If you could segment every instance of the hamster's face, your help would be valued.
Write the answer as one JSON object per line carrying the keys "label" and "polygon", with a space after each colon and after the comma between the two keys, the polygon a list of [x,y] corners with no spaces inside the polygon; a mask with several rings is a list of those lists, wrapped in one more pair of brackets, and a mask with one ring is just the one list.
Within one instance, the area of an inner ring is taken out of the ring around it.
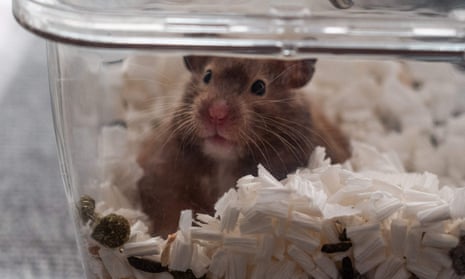
{"label": "hamster's face", "polygon": [[285,123],[282,119],[292,110],[295,99],[292,89],[302,87],[310,80],[313,73],[313,60],[288,61],[246,59],[190,56],[185,58],[186,65],[192,74],[191,80],[187,86],[181,108],[175,117],[176,128],[180,131],[184,141],[199,146],[204,154],[214,159],[233,160],[244,156],[254,150],[260,150],[264,148],[272,148],[272,142],[269,137],[279,137],[279,130],[284,129]]}

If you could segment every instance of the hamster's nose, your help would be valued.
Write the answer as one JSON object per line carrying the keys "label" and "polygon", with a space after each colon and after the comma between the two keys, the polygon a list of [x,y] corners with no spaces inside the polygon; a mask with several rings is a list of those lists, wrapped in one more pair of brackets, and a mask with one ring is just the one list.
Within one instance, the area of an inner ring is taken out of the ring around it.
{"label": "hamster's nose", "polygon": [[220,125],[224,124],[224,123],[228,117],[229,113],[229,107],[225,100],[215,100],[210,106],[208,110],[209,118],[209,119],[211,123],[216,125]]}

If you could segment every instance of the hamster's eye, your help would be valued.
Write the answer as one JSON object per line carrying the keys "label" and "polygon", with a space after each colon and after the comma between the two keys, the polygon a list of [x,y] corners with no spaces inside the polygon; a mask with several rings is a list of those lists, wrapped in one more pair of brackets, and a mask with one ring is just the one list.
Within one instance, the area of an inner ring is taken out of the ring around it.
{"label": "hamster's eye", "polygon": [[265,82],[261,80],[257,80],[252,84],[251,88],[251,92],[254,94],[259,96],[263,96],[265,94],[266,88]]}
{"label": "hamster's eye", "polygon": [[210,81],[212,76],[212,72],[211,70],[207,70],[203,78],[203,82],[206,84],[208,84]]}

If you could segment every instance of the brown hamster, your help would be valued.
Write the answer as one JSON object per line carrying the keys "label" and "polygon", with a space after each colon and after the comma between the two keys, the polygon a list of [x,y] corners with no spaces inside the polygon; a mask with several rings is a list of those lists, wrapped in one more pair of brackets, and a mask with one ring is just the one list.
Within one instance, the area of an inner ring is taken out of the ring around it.
{"label": "brown hamster", "polygon": [[155,129],[149,139],[143,144],[138,161],[144,170],[144,175],[138,184],[144,212],[148,214],[153,223],[153,232],[160,234],[175,232],[180,210],[192,209],[196,212],[212,213],[214,204],[222,194],[235,185],[237,179],[248,174],[256,174],[258,163],[262,164],[278,179],[282,179],[298,168],[307,166],[310,155],[316,146],[324,146],[333,162],[342,162],[350,156],[348,141],[336,127],[332,126],[320,112],[306,100],[304,96],[296,90],[307,84],[313,76],[315,60],[299,60],[295,61],[265,60],[195,56],[184,57],[186,67],[191,73],[191,78],[186,87],[181,101],[172,114],[168,116],[167,128],[159,130]]}

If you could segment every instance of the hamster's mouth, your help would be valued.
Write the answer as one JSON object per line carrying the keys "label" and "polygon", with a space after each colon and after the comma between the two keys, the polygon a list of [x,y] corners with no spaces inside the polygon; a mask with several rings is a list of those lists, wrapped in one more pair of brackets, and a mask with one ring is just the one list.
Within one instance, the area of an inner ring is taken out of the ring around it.
{"label": "hamster's mouth", "polygon": [[222,146],[231,145],[232,143],[231,141],[227,139],[220,135],[216,134],[217,135],[211,136],[206,138],[205,141],[207,141],[213,144]]}
{"label": "hamster's mouth", "polygon": [[203,151],[206,155],[219,159],[233,159],[237,157],[236,150],[236,144],[232,141],[216,133],[215,135],[204,138]]}

